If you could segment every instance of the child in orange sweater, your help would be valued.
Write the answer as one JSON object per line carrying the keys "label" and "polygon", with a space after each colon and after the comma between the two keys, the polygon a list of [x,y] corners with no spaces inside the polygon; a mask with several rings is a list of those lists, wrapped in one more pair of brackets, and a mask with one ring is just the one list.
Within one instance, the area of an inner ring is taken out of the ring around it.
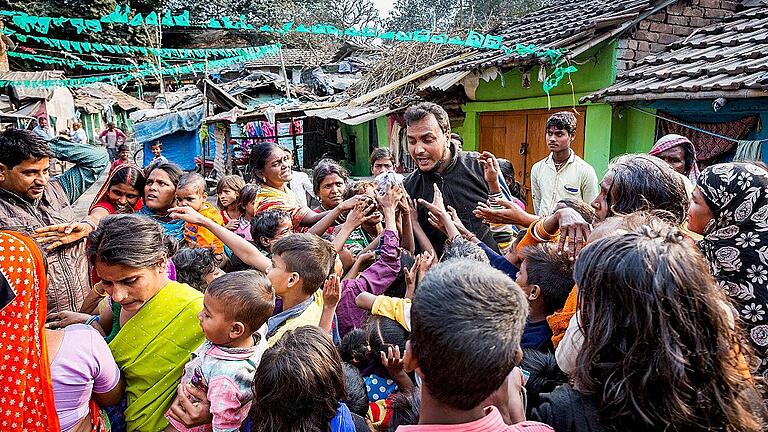
{"label": "child in orange sweater", "polygon": [[[212,220],[218,224],[223,226],[223,219],[220,212],[207,201],[206,184],[204,178],[198,174],[194,173],[188,173],[183,175],[180,179],[177,187],[176,196],[179,206],[187,206],[192,208],[204,216]],[[189,247],[213,248],[215,254],[222,254],[224,250],[223,242],[207,229],[195,224],[184,223],[184,239]]]}

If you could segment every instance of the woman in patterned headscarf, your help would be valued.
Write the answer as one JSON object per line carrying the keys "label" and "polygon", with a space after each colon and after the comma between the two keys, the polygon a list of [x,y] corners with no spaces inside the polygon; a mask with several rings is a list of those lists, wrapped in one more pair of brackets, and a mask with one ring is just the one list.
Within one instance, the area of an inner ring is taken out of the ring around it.
{"label": "woman in patterned headscarf", "polygon": [[649,152],[650,155],[658,157],[666,162],[676,171],[695,182],[700,174],[697,162],[697,158],[695,148],[689,139],[683,136],[675,134],[669,134],[660,138]]}
{"label": "woman in patterned headscarf", "polygon": [[688,215],[689,229],[705,236],[698,244],[709,262],[710,268],[719,285],[730,297],[748,333],[750,341],[757,354],[757,373],[768,377],[768,171],[750,163],[727,163],[710,166],[701,173],[692,197]]}

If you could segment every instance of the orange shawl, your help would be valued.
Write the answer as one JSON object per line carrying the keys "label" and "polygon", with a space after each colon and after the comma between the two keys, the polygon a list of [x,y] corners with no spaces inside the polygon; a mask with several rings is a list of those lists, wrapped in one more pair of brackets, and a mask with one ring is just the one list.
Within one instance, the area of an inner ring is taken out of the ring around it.
{"label": "orange shawl", "polygon": [[0,394],[4,399],[0,413],[0,430],[59,431],[60,427],[54,401],[44,329],[47,308],[45,292],[47,285],[43,255],[34,241],[25,235],[10,231],[0,231],[0,287],[4,298],[11,298],[7,305],[0,304],[0,382]]}

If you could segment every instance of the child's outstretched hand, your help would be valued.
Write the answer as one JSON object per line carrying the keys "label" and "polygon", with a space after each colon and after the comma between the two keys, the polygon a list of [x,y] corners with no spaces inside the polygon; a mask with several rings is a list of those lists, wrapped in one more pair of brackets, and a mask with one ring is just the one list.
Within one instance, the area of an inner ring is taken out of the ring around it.
{"label": "child's outstretched hand", "polygon": [[396,346],[389,346],[386,353],[380,351],[381,361],[385,367],[390,376],[397,384],[400,390],[407,390],[413,387],[413,384],[404,369],[404,364],[401,357],[399,346],[395,345]]}
{"label": "child's outstretched hand", "polygon": [[394,186],[387,182],[386,190],[383,195],[377,195],[376,198],[383,211],[384,210],[395,210],[400,203],[401,200],[404,193],[404,189],[400,185]]}
{"label": "child's outstretched hand", "polygon": [[405,270],[404,274],[406,283],[406,289],[404,298],[413,299],[416,289],[418,285],[424,277],[425,273],[435,264],[435,256],[433,252],[429,251],[425,251],[415,257],[414,264],[410,269]]}
{"label": "child's outstretched hand", "polygon": [[351,226],[356,228],[374,217],[371,214],[377,205],[373,202],[362,199],[359,199],[356,203],[353,209],[349,213],[345,222]]}
{"label": "child's outstretched hand", "polygon": [[339,279],[337,275],[333,274],[328,277],[324,284],[323,291],[323,295],[324,307],[331,308],[335,309],[338,304],[340,300],[340,291],[341,291]]}

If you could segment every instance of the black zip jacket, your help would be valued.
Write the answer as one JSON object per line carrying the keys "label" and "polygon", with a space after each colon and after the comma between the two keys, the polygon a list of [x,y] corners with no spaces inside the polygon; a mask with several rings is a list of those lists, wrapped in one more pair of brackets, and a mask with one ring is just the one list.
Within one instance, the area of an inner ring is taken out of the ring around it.
{"label": "black zip jacket", "polygon": [[[434,192],[433,187],[435,183],[443,194],[445,205],[454,207],[462,223],[482,241],[494,250],[499,251],[488,225],[483,224],[481,220],[475,217],[472,212],[477,206],[477,202],[488,202],[489,189],[484,179],[483,167],[477,159],[478,153],[472,152],[457,151],[455,144],[451,142],[450,147],[452,154],[451,162],[441,174],[436,171],[425,173],[418,169],[410,174],[404,181],[405,189],[413,200],[422,199],[432,203]],[[442,255],[444,244],[447,239],[443,233],[433,227],[428,221],[428,211],[425,207],[417,205],[418,221],[434,247],[438,257]]]}

